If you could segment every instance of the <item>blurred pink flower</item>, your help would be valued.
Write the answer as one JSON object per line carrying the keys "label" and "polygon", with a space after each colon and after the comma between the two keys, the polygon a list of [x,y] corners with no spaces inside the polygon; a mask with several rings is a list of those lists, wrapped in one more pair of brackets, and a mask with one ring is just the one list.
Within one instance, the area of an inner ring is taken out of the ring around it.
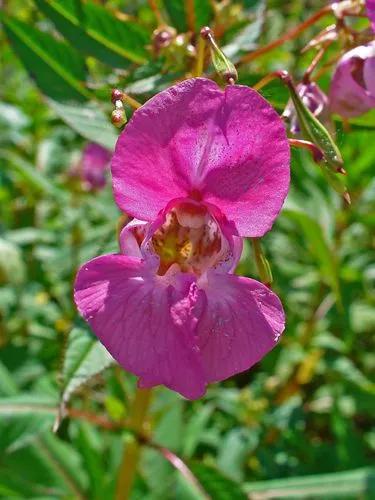
{"label": "blurred pink flower", "polygon": [[106,179],[105,172],[109,166],[109,164],[111,157],[111,152],[100,145],[95,143],[88,143],[84,149],[81,161],[81,172],[82,178],[89,190],[95,190],[103,188],[106,183]]}
{"label": "blurred pink flower", "polygon": [[366,7],[368,16],[372,26],[373,31],[375,32],[375,0],[366,0]]}
{"label": "blurred pink flower", "polygon": [[249,368],[273,348],[284,329],[284,313],[279,298],[264,285],[252,279],[233,275],[242,250],[242,236],[260,237],[270,229],[280,210],[288,191],[290,153],[283,123],[271,106],[256,91],[244,86],[230,85],[223,91],[211,80],[198,78],[185,81],[158,94],[136,111],[118,141],[112,163],[114,195],[119,208],[135,217],[122,231],[120,238],[121,254],[99,256],[80,267],[75,285],[75,300],[79,310],[102,343],[122,366],[139,377],[140,388],[162,384],[190,399],[199,398],[204,394],[208,383],[222,380]]}
{"label": "blurred pink flower", "polygon": [[[308,84],[300,83],[297,87],[297,91],[302,100],[305,105],[313,114],[317,118],[329,129],[331,128],[330,117],[328,106],[328,98],[326,95],[315,82],[309,82]],[[300,133],[300,128],[297,116],[293,103],[290,99],[282,115],[289,121],[291,133],[297,135]]]}
{"label": "blurred pink flower", "polygon": [[329,96],[331,111],[347,118],[358,116],[374,108],[375,108],[375,42],[372,42],[367,45],[356,47],[345,54],[338,62],[331,84]]}

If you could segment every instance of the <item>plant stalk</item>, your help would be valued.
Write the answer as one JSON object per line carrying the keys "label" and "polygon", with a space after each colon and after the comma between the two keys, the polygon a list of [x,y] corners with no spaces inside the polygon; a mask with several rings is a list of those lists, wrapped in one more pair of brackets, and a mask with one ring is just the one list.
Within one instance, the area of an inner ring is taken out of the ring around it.
{"label": "plant stalk", "polygon": [[145,428],[147,414],[151,399],[151,389],[138,389],[136,391],[133,403],[130,411],[129,428],[134,431],[134,435],[125,443],[122,459],[118,474],[115,499],[118,500],[129,500],[137,470],[140,456],[141,447],[141,443],[138,436],[142,434]]}

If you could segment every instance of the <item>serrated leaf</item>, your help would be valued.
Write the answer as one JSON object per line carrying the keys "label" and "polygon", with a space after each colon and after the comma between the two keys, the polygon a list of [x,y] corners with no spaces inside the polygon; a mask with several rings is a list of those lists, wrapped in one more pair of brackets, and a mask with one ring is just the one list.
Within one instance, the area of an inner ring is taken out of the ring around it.
{"label": "serrated leaf", "polygon": [[106,115],[96,104],[92,102],[81,106],[77,106],[63,103],[48,99],[48,103],[58,116],[70,126],[74,130],[88,140],[95,142],[110,150],[113,150],[118,136],[115,129]]}
{"label": "serrated leaf", "polygon": [[52,98],[61,101],[71,100],[78,101],[83,101],[89,98],[90,94],[84,86],[83,83],[86,78],[86,73],[84,60],[72,47],[33,27],[12,17],[0,13],[0,19],[4,25],[6,33],[15,51],[31,76],[36,82],[43,93]]}
{"label": "serrated leaf", "polygon": [[42,12],[52,20],[60,32],[78,49],[114,67],[127,67],[130,61],[137,63],[144,63],[147,59],[146,45],[149,41],[147,34],[141,27],[132,22],[118,19],[105,8],[92,2],[83,2],[79,0],[67,0],[63,2],[55,0],[35,0],[36,4]]}
{"label": "serrated leaf", "polygon": [[94,377],[111,365],[114,361],[102,344],[84,330],[76,328],[72,330],[69,336],[68,344],[65,356],[62,375],[63,380],[61,401],[63,405],[66,405],[72,395],[78,388],[87,383]]}

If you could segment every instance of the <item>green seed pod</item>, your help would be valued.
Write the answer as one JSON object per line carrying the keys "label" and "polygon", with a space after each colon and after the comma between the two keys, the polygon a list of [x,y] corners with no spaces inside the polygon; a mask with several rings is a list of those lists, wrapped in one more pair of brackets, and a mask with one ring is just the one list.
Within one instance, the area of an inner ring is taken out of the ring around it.
{"label": "green seed pod", "polygon": [[297,115],[302,134],[306,140],[308,140],[317,145],[321,150],[323,152],[327,167],[332,171],[336,173],[345,173],[343,166],[343,160],[339,150],[331,136],[327,130],[304,104],[297,92],[290,78],[285,78],[284,80],[288,86],[290,93]]}

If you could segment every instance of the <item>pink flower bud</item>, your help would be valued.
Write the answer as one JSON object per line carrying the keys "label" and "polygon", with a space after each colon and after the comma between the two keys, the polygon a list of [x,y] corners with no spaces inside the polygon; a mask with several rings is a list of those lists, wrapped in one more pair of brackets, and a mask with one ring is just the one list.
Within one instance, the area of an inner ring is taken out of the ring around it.
{"label": "pink flower bud", "polygon": [[105,173],[110,161],[111,155],[109,151],[98,144],[94,143],[88,143],[85,148],[82,155],[82,177],[89,190],[100,189],[104,187],[106,182]]}
{"label": "pink flower bud", "polygon": [[375,42],[372,42],[367,45],[356,47],[345,54],[339,61],[332,79],[329,97],[331,111],[347,118],[358,116],[374,108],[375,108]]}

